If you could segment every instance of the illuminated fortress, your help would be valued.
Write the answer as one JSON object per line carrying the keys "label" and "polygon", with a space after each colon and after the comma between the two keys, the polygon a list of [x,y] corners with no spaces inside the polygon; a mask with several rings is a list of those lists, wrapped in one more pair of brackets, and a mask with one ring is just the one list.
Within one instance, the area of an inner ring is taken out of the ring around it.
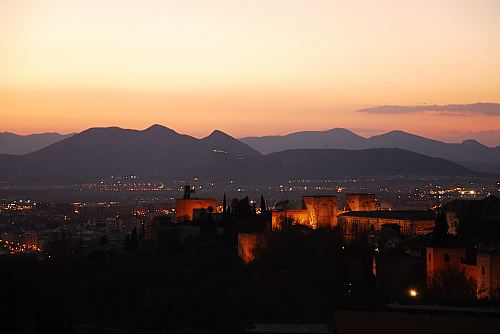
{"label": "illuminated fortress", "polygon": [[217,201],[214,199],[191,199],[191,193],[195,191],[188,186],[184,186],[184,195],[182,199],[176,199],[176,222],[180,223],[194,220],[193,219],[193,214],[194,210],[199,209],[207,209],[211,207],[215,211],[217,207]]}
{"label": "illuminated fortress", "polygon": [[272,230],[278,230],[282,228],[283,224],[288,223],[294,225],[304,225],[315,229],[318,228],[334,228],[337,224],[337,200],[336,196],[302,196],[303,208],[295,210],[284,210],[272,212]]}

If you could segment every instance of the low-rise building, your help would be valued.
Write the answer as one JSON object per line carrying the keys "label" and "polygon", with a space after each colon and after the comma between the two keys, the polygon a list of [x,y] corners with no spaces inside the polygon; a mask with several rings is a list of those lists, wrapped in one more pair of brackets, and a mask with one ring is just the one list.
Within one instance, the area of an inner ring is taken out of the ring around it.
{"label": "low-rise building", "polygon": [[190,199],[176,199],[176,221],[181,222],[192,221],[194,216],[193,215],[193,211],[197,209],[208,209],[210,206],[214,211],[217,207],[217,201],[214,199],[194,199],[188,198]]}
{"label": "low-rise building", "polygon": [[338,219],[340,227],[347,241],[353,240],[363,233],[376,232],[380,232],[384,224],[395,224],[399,226],[401,234],[408,236],[426,234],[432,232],[435,224],[435,215],[434,211],[422,210],[396,211],[384,210],[378,210],[374,211],[351,211],[340,214]]}
{"label": "low-rise building", "polygon": [[345,200],[345,204],[344,211],[372,211],[377,210],[376,199],[375,195],[373,194],[352,193],[350,194],[346,194]]}
{"label": "low-rise building", "polygon": [[459,224],[465,220],[470,219],[470,217],[479,218],[483,221],[493,221],[500,222],[500,199],[491,195],[481,200],[466,200],[462,199],[454,200],[444,205],[443,206],[442,210],[445,214],[449,228],[448,232],[453,235],[457,234]]}
{"label": "low-rise building", "polygon": [[434,279],[437,274],[448,269],[454,269],[464,274],[468,279],[472,279],[476,284],[476,294],[478,299],[485,299],[500,300],[500,253],[485,251],[477,251],[472,260],[467,258],[467,253],[464,247],[428,247],[426,251],[426,270],[427,284],[428,288],[432,287]]}
{"label": "low-rise building", "polygon": [[39,236],[38,232],[30,230],[29,231],[25,231],[23,234],[23,244],[30,248],[39,248],[39,244],[38,242]]}
{"label": "low-rise building", "polygon": [[287,223],[295,225],[304,225],[313,228],[334,228],[337,224],[337,200],[336,196],[326,196],[303,196],[302,201],[303,205],[302,209],[290,209],[278,211],[274,211],[272,214],[272,229],[275,230],[282,228],[282,224]]}

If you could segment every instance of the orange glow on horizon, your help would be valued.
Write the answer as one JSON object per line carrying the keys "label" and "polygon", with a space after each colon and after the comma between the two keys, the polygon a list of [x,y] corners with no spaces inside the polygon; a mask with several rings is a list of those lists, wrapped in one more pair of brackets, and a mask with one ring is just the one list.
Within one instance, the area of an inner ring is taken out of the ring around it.
{"label": "orange glow on horizon", "polygon": [[61,133],[78,132],[90,127],[107,126],[142,129],[157,123],[197,137],[206,136],[215,128],[236,136],[283,134],[304,130],[323,130],[338,127],[383,131],[398,129],[438,139],[447,131],[475,131],[500,130],[500,116],[447,116],[424,113],[392,115],[361,113],[357,109],[380,105],[407,105],[491,102],[500,103],[499,81],[500,75],[500,2],[495,0],[454,0],[406,2],[361,0],[326,2],[262,0],[243,2],[225,0],[207,1],[162,1],[34,0],[4,0],[0,4],[0,130],[24,134],[56,131]]}

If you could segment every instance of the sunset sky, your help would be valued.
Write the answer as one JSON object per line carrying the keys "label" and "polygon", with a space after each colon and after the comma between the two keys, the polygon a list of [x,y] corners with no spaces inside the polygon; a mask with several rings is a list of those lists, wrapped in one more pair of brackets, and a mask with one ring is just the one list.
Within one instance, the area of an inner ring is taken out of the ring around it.
{"label": "sunset sky", "polygon": [[0,8],[0,130],[23,134],[56,131],[63,133],[79,131],[94,126],[117,126],[142,129],[157,122],[181,132],[201,137],[216,128],[235,136],[281,134],[299,130],[325,129],[337,127],[356,128],[362,131],[398,129],[442,139],[447,132],[500,130],[500,64],[500,0],[486,0],[355,1],[277,0],[229,1],[215,0],[115,0],[1,0]]}

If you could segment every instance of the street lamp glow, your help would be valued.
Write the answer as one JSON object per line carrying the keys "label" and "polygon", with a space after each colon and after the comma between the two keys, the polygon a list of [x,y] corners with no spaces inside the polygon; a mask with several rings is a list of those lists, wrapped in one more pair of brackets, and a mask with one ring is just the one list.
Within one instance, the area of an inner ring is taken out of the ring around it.
{"label": "street lamp glow", "polygon": [[418,293],[415,289],[410,289],[409,291],[409,295],[414,298],[417,297]]}

